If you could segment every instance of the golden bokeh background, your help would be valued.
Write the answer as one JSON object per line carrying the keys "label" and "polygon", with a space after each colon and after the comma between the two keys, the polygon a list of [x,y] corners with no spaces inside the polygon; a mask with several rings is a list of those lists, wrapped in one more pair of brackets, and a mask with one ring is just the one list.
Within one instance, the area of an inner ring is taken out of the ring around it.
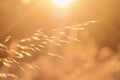
{"label": "golden bokeh background", "polygon": [[22,34],[20,33],[26,33],[26,34],[34,30],[40,26],[45,26],[43,27],[50,26],[57,26],[70,25],[79,23],[87,21],[92,19],[95,20],[100,20],[104,21],[108,24],[112,24],[112,26],[117,25],[115,26],[119,26],[119,0],[107,1],[83,0],[78,0],[72,4],[67,8],[63,9],[60,9],[52,4],[50,0],[17,0],[19,1],[14,0],[8,1],[6,0],[2,1],[4,0],[0,1],[0,18],[1,16],[0,23],[1,33],[5,35],[7,31],[7,33],[12,33],[11,30],[15,30],[12,32],[16,33],[16,36],[18,33],[18,36]]}
{"label": "golden bokeh background", "polygon": [[[59,38],[65,39],[63,38],[69,36],[75,37],[79,39],[79,43],[72,40],[69,40],[70,44],[62,44],[61,43],[62,47],[59,47],[52,44],[47,45],[45,49],[49,51],[54,52],[58,55],[62,56],[63,59],[61,59],[44,54],[40,54],[39,56],[34,56],[27,61],[27,58],[22,60],[24,61],[22,62],[26,61],[31,64],[33,63],[39,66],[40,70],[36,70],[34,71],[31,69],[27,68],[24,66],[22,67],[26,70],[23,72],[19,70],[18,71],[16,67],[12,67],[9,69],[3,68],[2,71],[6,71],[11,72],[17,74],[25,80],[120,80],[120,67],[119,63],[120,51],[120,17],[119,18],[120,10],[120,0],[77,0],[68,6],[64,8],[60,8],[56,6],[52,3],[52,0],[1,0],[0,3],[0,40],[1,44],[3,42],[5,37],[10,35],[11,37],[12,35],[12,41],[10,41],[7,45],[16,49],[16,45],[15,45],[20,39],[25,38],[30,36],[37,30],[43,27],[45,35],[52,35],[54,34]],[[83,31],[68,31],[63,29],[63,27],[68,26],[79,25],[77,24],[85,23],[88,21],[93,21],[96,20],[99,22],[92,24],[87,24],[87,25]],[[49,31],[55,28],[60,28],[60,31],[65,31],[67,34],[67,36],[62,36],[54,32],[50,34]]]}

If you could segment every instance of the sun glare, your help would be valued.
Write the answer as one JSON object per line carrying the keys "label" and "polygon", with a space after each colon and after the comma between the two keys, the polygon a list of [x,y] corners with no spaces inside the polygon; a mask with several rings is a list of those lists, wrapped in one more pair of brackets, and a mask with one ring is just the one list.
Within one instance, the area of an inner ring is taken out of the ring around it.
{"label": "sun glare", "polygon": [[52,0],[53,3],[57,6],[61,8],[67,7],[68,5],[74,1],[75,0]]}

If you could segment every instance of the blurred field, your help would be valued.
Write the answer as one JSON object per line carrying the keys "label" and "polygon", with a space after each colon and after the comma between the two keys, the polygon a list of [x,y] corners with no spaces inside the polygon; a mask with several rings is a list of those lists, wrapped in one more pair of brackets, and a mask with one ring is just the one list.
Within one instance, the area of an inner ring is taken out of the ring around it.
{"label": "blurred field", "polygon": [[[120,1],[118,0],[107,1],[101,0],[102,1],[88,0],[84,0],[79,1],[75,4],[74,4],[68,9],[64,10],[56,8],[48,1],[40,0],[18,0],[20,1],[13,0],[9,1],[5,0],[1,0],[0,3],[0,80],[120,80],[120,28],[119,7]],[[95,23],[94,20],[98,20]],[[41,31],[42,28],[42,33]]]}

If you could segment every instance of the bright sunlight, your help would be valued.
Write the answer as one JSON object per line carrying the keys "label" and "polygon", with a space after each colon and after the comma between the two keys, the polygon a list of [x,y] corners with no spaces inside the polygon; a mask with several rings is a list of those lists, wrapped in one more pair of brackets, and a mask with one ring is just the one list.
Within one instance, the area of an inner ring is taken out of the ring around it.
{"label": "bright sunlight", "polygon": [[68,6],[68,5],[74,1],[75,0],[52,0],[53,3],[57,6],[61,8],[64,8]]}

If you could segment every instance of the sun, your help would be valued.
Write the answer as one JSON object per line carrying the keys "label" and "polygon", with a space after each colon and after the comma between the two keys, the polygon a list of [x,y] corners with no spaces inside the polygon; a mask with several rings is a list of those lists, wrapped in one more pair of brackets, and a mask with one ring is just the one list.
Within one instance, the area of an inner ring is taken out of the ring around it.
{"label": "sun", "polygon": [[52,0],[53,3],[57,6],[61,8],[67,7],[68,5],[74,1],[75,0]]}

